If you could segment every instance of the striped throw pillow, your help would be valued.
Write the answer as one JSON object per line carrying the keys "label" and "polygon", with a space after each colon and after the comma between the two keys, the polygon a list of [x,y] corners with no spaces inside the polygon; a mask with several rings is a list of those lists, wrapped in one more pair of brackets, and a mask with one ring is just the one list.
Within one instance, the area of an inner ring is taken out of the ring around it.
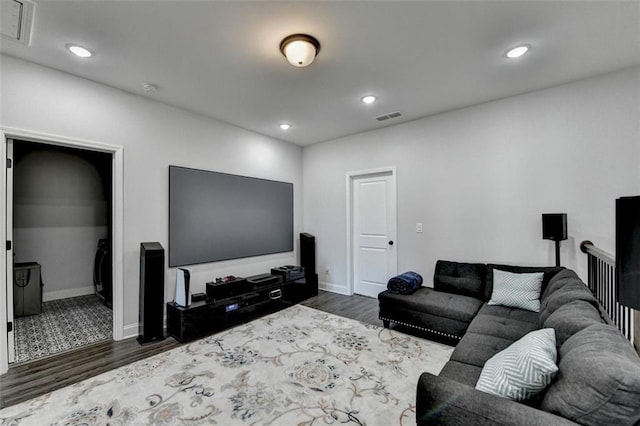
{"label": "striped throw pillow", "polygon": [[540,312],[540,300],[541,286],[544,273],[530,273],[518,274],[500,270],[494,268],[493,273],[493,291],[490,299],[488,305],[500,305],[528,310],[535,312]]}
{"label": "striped throw pillow", "polygon": [[558,372],[555,333],[554,328],[546,328],[531,332],[502,351],[497,353],[486,362],[476,385],[476,389],[488,393],[500,396],[517,401],[521,401],[531,398],[545,389],[551,382]]}

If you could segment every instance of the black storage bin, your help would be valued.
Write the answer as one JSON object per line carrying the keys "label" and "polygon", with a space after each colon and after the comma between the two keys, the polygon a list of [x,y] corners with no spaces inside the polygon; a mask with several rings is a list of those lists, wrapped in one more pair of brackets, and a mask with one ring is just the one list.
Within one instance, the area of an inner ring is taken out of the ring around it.
{"label": "black storage bin", "polygon": [[17,317],[40,314],[42,310],[42,290],[41,265],[36,262],[29,262],[25,263],[14,263],[14,270],[13,292],[14,312],[14,316]]}

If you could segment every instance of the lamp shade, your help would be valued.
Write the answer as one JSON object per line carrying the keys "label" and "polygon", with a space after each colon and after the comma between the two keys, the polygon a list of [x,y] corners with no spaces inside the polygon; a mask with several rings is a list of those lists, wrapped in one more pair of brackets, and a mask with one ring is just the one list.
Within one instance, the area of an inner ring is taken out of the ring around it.
{"label": "lamp shade", "polygon": [[542,223],[543,239],[558,241],[565,240],[568,238],[567,231],[567,213],[548,213],[546,214],[542,213]]}
{"label": "lamp shade", "polygon": [[282,53],[293,66],[300,67],[305,67],[311,64],[314,60],[320,49],[320,45],[317,39],[311,36],[304,34],[294,34],[287,37],[281,42],[280,49]]}

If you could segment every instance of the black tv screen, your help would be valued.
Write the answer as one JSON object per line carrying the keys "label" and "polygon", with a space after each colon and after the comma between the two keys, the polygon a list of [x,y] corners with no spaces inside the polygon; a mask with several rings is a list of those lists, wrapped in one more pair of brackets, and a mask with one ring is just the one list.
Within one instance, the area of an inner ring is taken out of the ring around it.
{"label": "black tv screen", "polygon": [[169,166],[169,266],[172,267],[293,251],[293,184],[289,183],[175,166]]}

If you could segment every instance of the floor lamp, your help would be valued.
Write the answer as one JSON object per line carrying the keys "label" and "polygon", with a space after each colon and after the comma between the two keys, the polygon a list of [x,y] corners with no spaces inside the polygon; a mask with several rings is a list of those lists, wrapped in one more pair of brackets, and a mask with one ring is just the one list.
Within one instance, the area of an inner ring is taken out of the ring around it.
{"label": "floor lamp", "polygon": [[560,241],[567,239],[567,213],[543,213],[542,217],[543,239],[555,241],[555,254],[556,266],[560,266]]}

